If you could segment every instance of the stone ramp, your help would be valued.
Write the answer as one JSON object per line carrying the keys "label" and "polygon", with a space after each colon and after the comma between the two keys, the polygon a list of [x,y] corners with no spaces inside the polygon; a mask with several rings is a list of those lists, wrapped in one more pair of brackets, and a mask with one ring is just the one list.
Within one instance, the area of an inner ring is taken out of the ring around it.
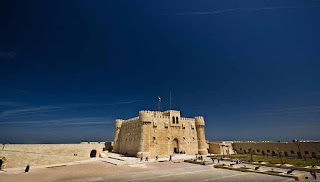
{"label": "stone ramp", "polygon": [[103,158],[102,160],[103,162],[115,165],[122,165],[125,163],[123,161],[115,160],[117,159],[110,158],[106,157],[108,158]]}
{"label": "stone ramp", "polygon": [[102,161],[108,163],[115,165],[127,165],[140,163],[140,160],[134,157],[126,157],[120,154],[112,153],[108,153],[108,156],[104,158],[102,158]]}

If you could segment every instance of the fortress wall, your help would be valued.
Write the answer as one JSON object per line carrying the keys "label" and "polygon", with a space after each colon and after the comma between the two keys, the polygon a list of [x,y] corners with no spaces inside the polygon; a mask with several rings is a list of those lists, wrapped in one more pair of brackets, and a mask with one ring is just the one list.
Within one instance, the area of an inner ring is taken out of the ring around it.
{"label": "fortress wall", "polygon": [[[168,131],[169,127],[166,128],[165,126],[166,124],[165,123],[169,124],[170,121],[168,116],[161,117],[156,115],[153,119],[152,123],[149,125],[147,125],[149,132],[150,130],[150,135],[148,135],[150,143],[150,149],[151,157],[155,157],[157,154],[160,158],[160,156],[168,156],[169,151],[168,142],[169,144],[168,135]],[[143,145],[149,145],[147,142]]]}
{"label": "fortress wall", "polygon": [[220,145],[222,142],[209,142],[209,153],[214,154],[221,154],[221,150]]}
{"label": "fortress wall", "polygon": [[132,156],[136,156],[137,153],[139,148],[141,137],[140,132],[141,134],[141,123],[139,122],[139,118],[135,118],[133,119],[128,121],[127,119],[121,126],[120,133],[119,131],[118,137],[119,141],[118,145],[119,147],[117,152],[121,154],[124,154]]}
{"label": "fortress wall", "polygon": [[249,153],[249,148],[253,148],[254,154],[261,155],[272,155],[274,150],[275,154],[279,148],[283,153],[283,156],[294,157],[298,157],[300,151],[301,157],[305,157],[309,158],[314,157],[318,153],[320,153],[320,142],[234,142],[232,145],[234,150],[238,153],[240,154]]}
{"label": "fortress wall", "polygon": [[11,168],[24,167],[29,164],[30,166],[56,164],[90,159],[90,154],[92,150],[97,150],[97,158],[105,146],[105,143],[84,143],[82,144],[9,144],[1,145],[0,152],[0,157],[4,157],[6,160],[5,168]]}
{"label": "fortress wall", "polygon": [[[182,150],[186,152],[186,154],[193,155],[198,154],[198,138],[197,134],[196,127],[192,128],[192,124],[193,125],[195,126],[195,122],[194,119],[193,119],[185,118],[187,119],[182,119],[181,123],[183,124],[181,125],[182,129],[181,128],[180,140],[182,144]],[[172,131],[172,129],[174,130],[176,128],[171,128]],[[183,126],[184,124],[185,128],[182,127]],[[174,135],[174,132],[173,133]],[[184,138],[186,139],[183,139]]]}
{"label": "fortress wall", "polygon": [[[169,117],[161,118],[157,118],[156,116],[150,126],[150,133],[149,137],[150,143],[150,149],[151,157],[155,157],[157,154],[159,157],[163,156],[167,156],[173,153],[173,149],[172,145],[175,138],[178,140],[179,147],[179,151],[184,151],[188,154],[193,155],[198,153],[198,147],[196,129],[197,128],[191,129],[192,120],[180,120],[179,125],[171,126]],[[164,127],[166,122],[168,123],[168,127]],[[154,126],[155,121],[157,126]],[[184,122],[184,129],[182,126]],[[194,120],[193,123],[194,125]]]}
{"label": "fortress wall", "polygon": [[221,141],[217,142],[209,142],[209,153],[213,154],[217,154],[226,155],[226,156],[230,154],[230,155],[235,154],[235,153],[232,146],[232,142],[224,142]]}

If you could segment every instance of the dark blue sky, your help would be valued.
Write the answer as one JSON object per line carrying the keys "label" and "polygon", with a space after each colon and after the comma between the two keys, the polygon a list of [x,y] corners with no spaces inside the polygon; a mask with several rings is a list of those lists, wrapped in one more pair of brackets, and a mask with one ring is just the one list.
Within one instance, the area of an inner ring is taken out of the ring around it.
{"label": "dark blue sky", "polygon": [[139,110],[155,110],[157,95],[163,97],[162,110],[169,109],[169,92],[172,91],[174,109],[181,110],[183,116],[190,117],[201,115],[205,116],[207,140],[291,140],[295,138],[320,140],[320,2],[316,0],[261,0],[155,1],[151,0],[139,1],[110,1],[75,1],[71,0],[41,1],[21,1],[5,0],[0,3],[0,143],[60,143],[86,141],[113,141],[114,119],[119,118],[129,118],[137,116]]}

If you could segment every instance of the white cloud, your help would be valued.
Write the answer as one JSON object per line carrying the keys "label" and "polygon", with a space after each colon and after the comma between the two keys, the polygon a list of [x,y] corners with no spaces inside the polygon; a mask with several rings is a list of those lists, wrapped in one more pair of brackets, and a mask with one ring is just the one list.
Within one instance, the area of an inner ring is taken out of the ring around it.
{"label": "white cloud", "polygon": [[47,120],[29,121],[24,121],[0,122],[0,125],[11,125],[30,124],[38,124],[36,125],[43,124],[50,124],[69,125],[75,125],[94,124],[114,124],[114,122],[109,120],[111,119],[110,118],[102,117],[86,117],[84,118],[79,118],[57,119]]}
{"label": "white cloud", "polygon": [[132,101],[128,101],[111,103],[101,104],[90,103],[76,104],[63,105],[59,106],[46,106],[32,107],[19,109],[15,109],[3,111],[0,115],[0,118],[7,117],[17,116],[21,115],[30,114],[34,114],[46,112],[51,112],[63,110],[73,108],[81,107],[100,106],[107,106],[118,105],[129,104],[141,101],[142,100],[134,100]]}
{"label": "white cloud", "polygon": [[228,9],[220,10],[210,11],[196,12],[182,13],[164,14],[162,15],[173,15],[177,16],[190,15],[199,15],[214,14],[218,14],[231,12],[244,11],[249,11],[247,12],[254,11],[260,11],[271,10],[288,9],[297,9],[314,8],[320,8],[320,6],[302,6],[300,7],[270,7],[254,8],[236,9]]}

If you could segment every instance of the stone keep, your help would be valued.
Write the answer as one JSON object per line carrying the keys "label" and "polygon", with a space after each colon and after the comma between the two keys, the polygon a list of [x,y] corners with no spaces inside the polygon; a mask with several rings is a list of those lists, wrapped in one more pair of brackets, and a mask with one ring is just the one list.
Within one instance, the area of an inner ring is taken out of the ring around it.
{"label": "stone keep", "polygon": [[187,118],[180,116],[180,111],[172,110],[162,112],[158,111],[140,111],[138,117],[133,118],[126,120],[117,119],[115,123],[115,131],[113,152],[114,152],[130,156],[143,157],[168,156],[172,154],[182,152],[191,155],[199,154],[204,155],[208,154],[207,143],[206,143],[204,126],[205,124],[203,117]]}

